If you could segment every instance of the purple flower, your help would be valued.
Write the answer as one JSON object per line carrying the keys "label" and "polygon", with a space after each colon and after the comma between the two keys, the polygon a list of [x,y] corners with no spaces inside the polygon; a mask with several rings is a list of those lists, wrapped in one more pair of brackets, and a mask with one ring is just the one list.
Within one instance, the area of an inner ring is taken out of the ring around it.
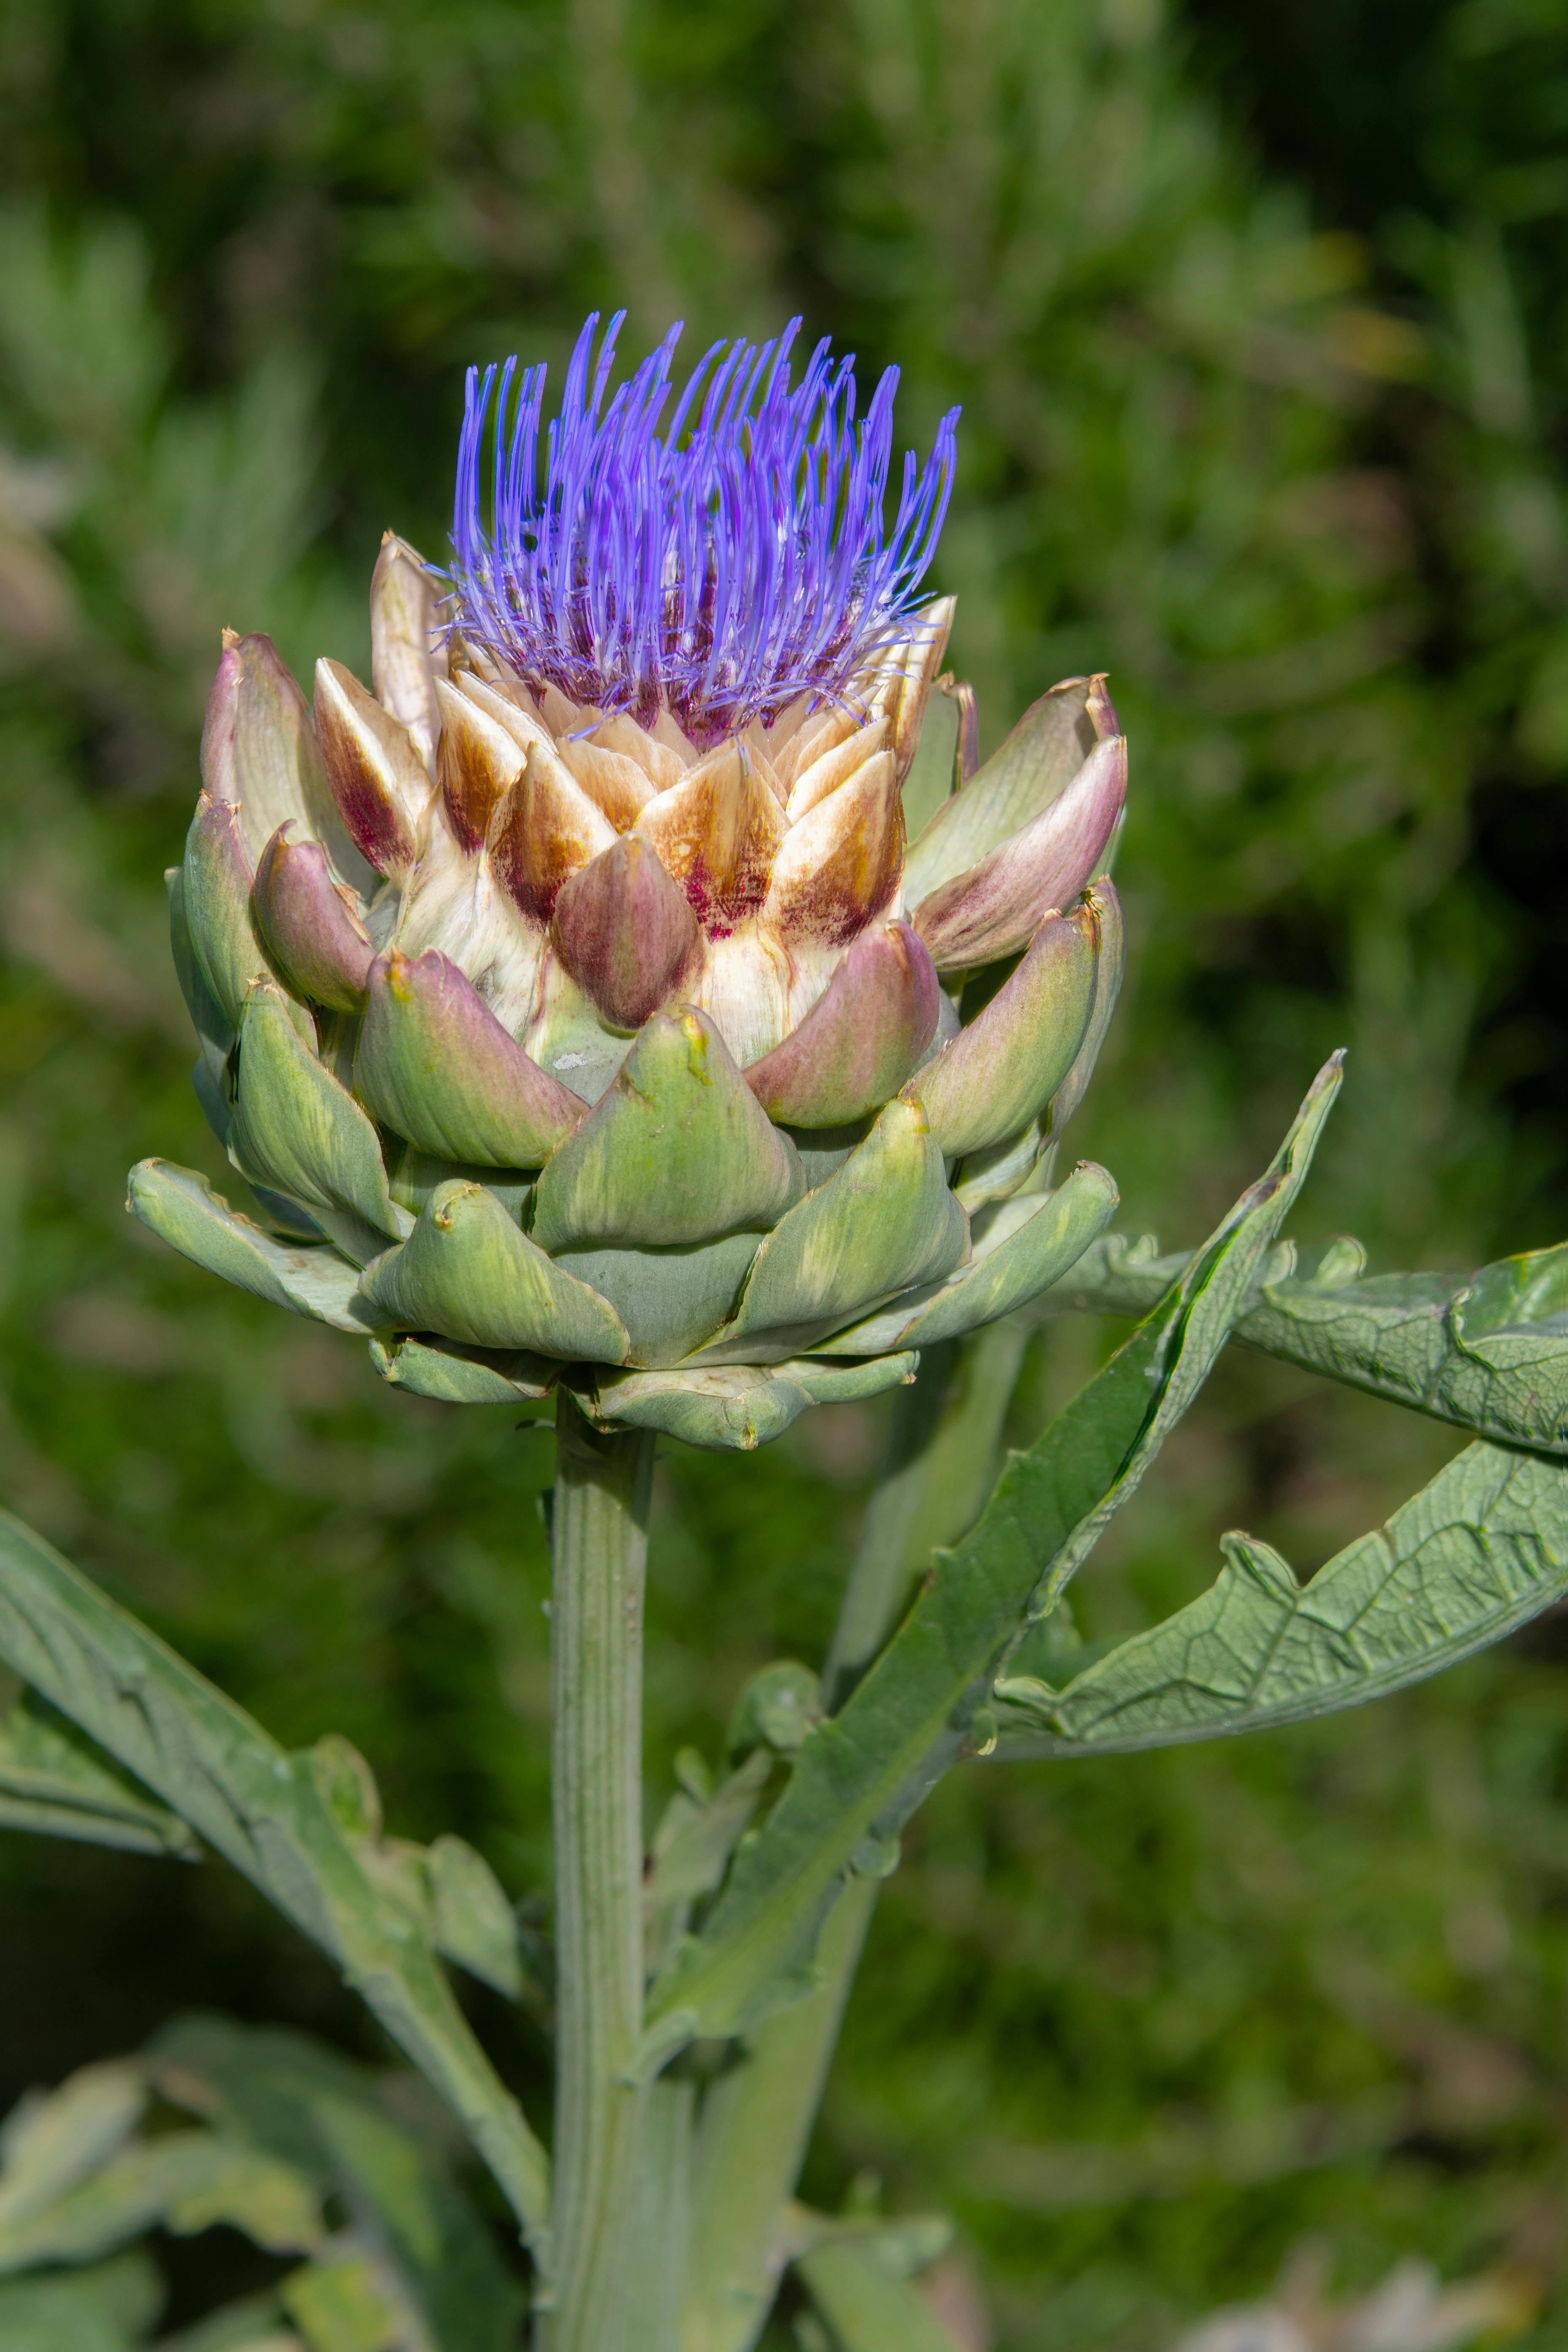
{"label": "purple flower", "polygon": [[[561,413],[546,428],[542,485],[538,449],[546,368],[516,366],[468,371],[453,525],[454,624],[537,690],[552,683],[573,700],[651,721],[662,705],[700,745],[775,714],[800,694],[841,700],[856,673],[889,642],[910,635],[919,585],[933,555],[952,485],[957,408],[944,415],[924,467],[908,452],[894,524],[885,525],[897,369],[884,373],[863,420],[857,420],[853,354],[834,362],[825,339],[793,388],[788,358],[801,322],[761,348],[740,340],[708,350],[664,422],[679,323],[606,401],[622,311],[612,320],[594,358],[597,314],[588,317],[569,362]],[[480,482],[493,397],[493,472],[488,524]]]}

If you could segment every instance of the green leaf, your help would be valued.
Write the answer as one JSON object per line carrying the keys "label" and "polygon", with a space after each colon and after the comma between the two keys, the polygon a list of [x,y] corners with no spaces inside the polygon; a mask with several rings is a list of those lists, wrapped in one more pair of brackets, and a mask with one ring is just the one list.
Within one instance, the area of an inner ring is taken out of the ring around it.
{"label": "green leaf", "polygon": [[666,1809],[654,1840],[645,1898],[646,1940],[649,1953],[657,1958],[667,1947],[671,1934],[682,1932],[692,1902],[717,1890],[737,1842],[748,1828],[774,1760],[766,1748],[758,1748],[706,1799],[686,1786],[679,1790]]}
{"label": "green leaf", "polygon": [[0,2218],[0,2273],[47,2263],[86,2262],[111,2252],[151,2227],[161,2224],[180,2234],[194,2234],[221,2221],[242,2230],[269,2252],[305,2252],[321,2243],[323,2235],[314,2197],[300,2175],[273,2157],[237,2145],[204,2129],[167,2133],[125,2148],[49,2202],[12,2218]]}
{"label": "green leaf", "polygon": [[1397,1276],[1354,1280],[1360,1254],[1341,1244],[1304,1276],[1268,1284],[1243,1329],[1247,1343],[1322,1373],[1496,1439],[1568,1454],[1568,1245],[1519,1256],[1490,1265],[1466,1281],[1439,1276]]}
{"label": "green leaf", "polygon": [[1130,1751],[1300,1720],[1358,1704],[1432,1675],[1501,1637],[1568,1592],[1568,1469],[1531,1454],[1476,1443],[1381,1528],[1345,1549],[1302,1586],[1277,1551],[1239,1533],[1224,1538],[1225,1566],[1214,1588],[1163,1624],[1118,1646],[1058,1691],[1033,1677],[999,1681],[996,1696],[1028,1711],[1048,1729],[1004,1733],[997,1754],[1058,1755]]}
{"label": "green leaf", "polygon": [[297,2340],[286,2325],[286,2314],[278,2296],[266,2292],[226,2305],[174,2336],[159,2337],[157,2352],[291,2352]]}
{"label": "green leaf", "polygon": [[291,2274],[281,2289],[285,2306],[306,2337],[310,2352],[398,2352],[408,2340],[405,2330],[408,2317],[394,2283],[368,2252],[349,2249],[328,2263],[313,2263]]}
{"label": "green leaf", "polygon": [[822,2317],[826,2321],[839,2352],[963,2352],[956,2339],[934,2315],[911,2282],[879,2244],[878,2233],[866,2231],[838,2230],[796,2258],[795,2265]]}
{"label": "green leaf", "polygon": [[32,1694],[25,1694],[0,1729],[0,1825],[148,1853],[165,1853],[195,1860],[198,1844],[184,1823],[121,1770],[69,1722]]}
{"label": "green leaf", "polygon": [[0,2341],[8,2352],[137,2352],[163,2304],[163,2287],[151,2259],[138,2251],[80,2273],[0,2282]]}
{"label": "green leaf", "polygon": [[250,2141],[296,2168],[322,2189],[341,2187],[334,2154],[319,2121],[317,2103],[321,2096],[374,2103],[379,2095],[378,2079],[370,2070],[300,2033],[280,2028],[244,2026],[219,2015],[201,2014],[177,2018],[158,2031],[142,2062],[163,2098],[233,2136]]}
{"label": "green leaf", "polygon": [[101,2063],[80,2070],[52,2094],[26,2094],[0,2127],[0,2232],[18,2227],[79,2186],[118,2153],[140,2121],[150,2096],[144,2069],[134,2059]]}
{"label": "green leaf", "polygon": [[489,1864],[479,1853],[456,1834],[439,1836],[428,1850],[427,1861],[434,1908],[434,1934],[437,1949],[509,1998],[519,1999],[523,1988],[515,1912]]}
{"label": "green leaf", "polygon": [[[164,2096],[205,2112],[226,2133],[245,2135],[346,2204],[366,2224],[362,2232],[383,2255],[389,2294],[416,2315],[397,2342],[432,2343],[445,2352],[515,2352],[521,2302],[521,2287],[498,2254],[489,2232],[447,2173],[437,2117],[418,2128],[389,2110],[391,2085],[303,2036],[275,2029],[247,2029],[218,2017],[179,2020],[158,2036],[149,2061]],[[396,2093],[405,2109],[408,2093],[405,2083]]]}
{"label": "green leaf", "polygon": [[1029,1615],[1048,1610],[1113,1513],[1137,1488],[1167,1434],[1205,1380],[1303,1179],[1341,1079],[1337,1055],[1320,1075],[1270,1170],[1240,1201],[1157,1310],[1026,1454],[1013,1456],[978,1524],[953,1552],[939,1554],[913,1610],[839,1713],[806,1738],[785,1792],[760,1832],[744,1845],[700,1937],[679,1948],[649,2002],[649,2028],[667,2041],[679,2014],[693,2034],[731,2035],[810,1980],[801,1975],[822,1916],[863,1845],[887,1842],[966,1742],[969,1722]]}
{"label": "green leaf", "polygon": [[451,2103],[531,2234],[542,2232],[548,2203],[545,2154],[473,2037],[431,1948],[367,1874],[320,1782],[312,1758],[289,1755],[238,1707],[19,1522],[0,1513],[0,1657],[167,1803],[330,1955],[402,2048]]}
{"label": "green leaf", "polygon": [[[1568,1455],[1568,1244],[1503,1259],[1468,1276],[1418,1273],[1362,1277],[1365,1256],[1359,1244],[1342,1237],[1309,1252],[1279,1251],[1236,1335],[1245,1344],[1337,1381],[1499,1441]],[[1138,1314],[1186,1259],[1157,1256],[1153,1241],[1110,1234],[1089,1250],[1044,1302],[1099,1311]]]}
{"label": "green leaf", "polygon": [[374,2213],[405,2289],[443,2352],[508,2352],[518,2341],[523,2298],[518,2284],[503,2268],[486,2230],[463,2197],[429,2164],[416,2137],[363,2102],[323,2093],[312,2099],[313,2111],[352,2201]]}

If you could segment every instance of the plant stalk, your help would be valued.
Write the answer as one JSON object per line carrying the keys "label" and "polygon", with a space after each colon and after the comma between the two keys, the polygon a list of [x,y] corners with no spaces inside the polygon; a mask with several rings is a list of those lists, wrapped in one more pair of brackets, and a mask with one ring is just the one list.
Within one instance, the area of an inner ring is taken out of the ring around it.
{"label": "plant stalk", "polygon": [[818,1953],[819,1982],[810,1995],[764,2021],[751,2036],[747,2053],[712,2084],[704,2103],[696,2156],[692,2240],[679,2341],[680,2352],[750,2352],[766,2323],[775,2297],[784,2254],[780,2226],[802,2166],[879,1885],[875,1880],[853,1879],[839,1896],[824,1928]]}
{"label": "plant stalk", "polygon": [[626,2273],[646,2095],[625,2081],[642,2033],[644,1966],[642,1943],[641,1694],[644,1590],[654,1441],[650,1433],[603,1434],[592,1429],[563,1391],[557,1415],[558,1456],[552,1523],[552,1805],[558,1988],[554,2200],[551,2272],[538,2300],[541,2347],[551,2352],[630,2352]]}
{"label": "plant stalk", "polygon": [[[828,1915],[817,1953],[818,1983],[813,1993],[766,2020],[749,2038],[746,2053],[713,2084],[703,2103],[697,2143],[690,2259],[681,2322],[680,2352],[749,2352],[768,2320],[784,2253],[784,2223],[815,2120],[879,1887],[876,1880],[851,1877]],[[836,1709],[871,1664],[889,1635],[932,1549],[960,1537],[978,1514],[994,1475],[1004,1424],[1029,1334],[1017,1318],[967,1340],[928,1349],[916,1384],[900,1394],[882,1477],[871,1499],[823,1675],[823,1701]]]}

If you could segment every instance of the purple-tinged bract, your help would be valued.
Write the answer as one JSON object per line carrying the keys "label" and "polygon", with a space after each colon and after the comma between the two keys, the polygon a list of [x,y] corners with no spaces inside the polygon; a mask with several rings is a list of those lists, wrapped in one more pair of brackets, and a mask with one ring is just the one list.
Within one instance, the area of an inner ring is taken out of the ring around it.
{"label": "purple-tinged bract", "polygon": [[[884,373],[864,418],[857,419],[853,355],[834,361],[824,340],[794,387],[788,360],[801,321],[761,347],[741,341],[710,347],[666,417],[679,323],[613,395],[608,385],[624,312],[616,314],[594,355],[597,313],[588,318],[569,362],[561,415],[547,425],[542,470],[539,446],[545,368],[469,371],[453,523],[455,625],[537,691],[553,684],[573,701],[652,722],[662,707],[700,746],[778,712],[802,692],[833,702],[885,646],[910,635],[918,590],[933,553],[952,484],[957,408],[944,415],[924,467],[908,452],[892,527],[886,520],[897,369]],[[487,437],[494,457],[489,519],[483,509]]]}

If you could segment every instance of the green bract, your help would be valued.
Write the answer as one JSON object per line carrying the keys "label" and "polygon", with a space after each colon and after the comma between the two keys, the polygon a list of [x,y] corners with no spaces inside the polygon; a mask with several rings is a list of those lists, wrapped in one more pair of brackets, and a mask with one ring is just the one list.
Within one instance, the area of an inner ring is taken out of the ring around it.
{"label": "green bract", "polygon": [[703,1445],[755,1445],[825,1396],[868,1393],[910,1377],[917,1349],[1005,1315],[1062,1278],[1115,1209],[1111,1180],[1088,1164],[1056,1181],[1057,1141],[1102,1044],[1121,973],[1121,911],[1103,869],[1125,796],[1125,747],[1100,678],[1068,680],[1033,707],[992,760],[965,781],[952,700],[931,698],[952,613],[943,602],[831,703],[808,698],[700,752],[664,710],[648,725],[523,688],[482,649],[437,627],[437,581],[410,548],[388,537],[372,586],[374,696],[334,662],[318,664],[313,715],[266,636],[226,637],[203,738],[204,788],[170,894],[175,961],[202,1045],[197,1090],[257,1207],[244,1214],[192,1172],[151,1160],[131,1177],[133,1213],[198,1264],[298,1313],[367,1335],[378,1370],[400,1386],[453,1402],[513,1401],[566,1382],[593,1420],[664,1429]]}

